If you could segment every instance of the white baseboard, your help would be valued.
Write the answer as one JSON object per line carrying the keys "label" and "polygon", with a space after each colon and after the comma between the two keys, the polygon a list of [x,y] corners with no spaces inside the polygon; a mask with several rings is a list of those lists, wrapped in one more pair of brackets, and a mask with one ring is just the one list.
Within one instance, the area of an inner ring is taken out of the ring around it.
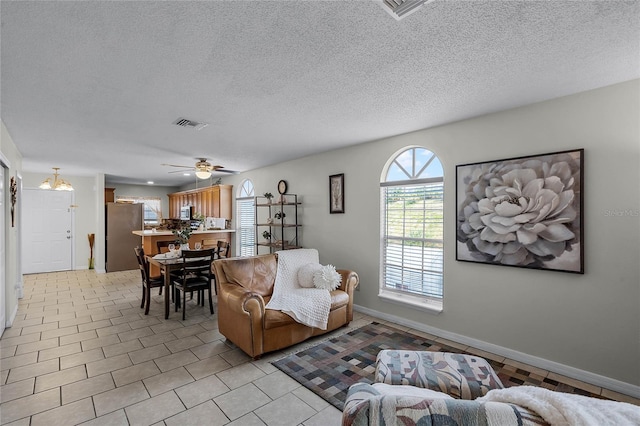
{"label": "white baseboard", "polygon": [[[89,270],[88,265],[84,265],[84,266],[75,267],[74,270]],[[106,273],[106,269],[101,269],[93,268],[98,274],[105,273]]]}
{"label": "white baseboard", "polygon": [[14,308],[11,314],[7,317],[5,325],[7,326],[5,327],[11,327],[16,317],[18,309],[18,305],[17,300],[14,307]]}
{"label": "white baseboard", "polygon": [[[19,279],[16,284],[15,287],[15,289],[16,295],[18,299],[22,299],[24,296],[24,287],[23,283],[21,279]],[[22,275],[19,275],[20,278],[22,278]]]}
{"label": "white baseboard", "polygon": [[637,398],[640,398],[640,386],[635,385],[552,361],[479,340],[433,327],[393,315],[383,313],[354,304],[354,310],[375,317],[440,337],[514,360],[584,382]]}

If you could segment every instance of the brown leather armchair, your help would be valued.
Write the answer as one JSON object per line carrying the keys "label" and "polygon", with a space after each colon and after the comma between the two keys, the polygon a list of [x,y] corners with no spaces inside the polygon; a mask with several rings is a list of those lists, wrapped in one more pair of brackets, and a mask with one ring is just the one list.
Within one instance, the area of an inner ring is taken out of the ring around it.
{"label": "brown leather armchair", "polygon": [[313,336],[320,335],[349,324],[353,317],[353,293],[359,282],[358,274],[349,270],[336,270],[343,277],[339,288],[331,292],[331,307],[326,330],[310,327],[295,321],[292,317],[279,311],[264,308],[272,296],[277,268],[277,253],[243,258],[220,259],[213,262],[216,280],[218,299],[218,330],[228,339],[250,356],[256,359],[265,353],[281,349],[303,341]]}

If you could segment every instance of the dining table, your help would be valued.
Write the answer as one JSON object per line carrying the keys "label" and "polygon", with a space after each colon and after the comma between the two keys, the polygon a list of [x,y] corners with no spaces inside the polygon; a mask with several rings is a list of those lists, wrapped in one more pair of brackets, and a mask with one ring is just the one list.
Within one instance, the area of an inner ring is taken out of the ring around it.
{"label": "dining table", "polygon": [[[146,257],[149,263],[158,267],[164,276],[164,287],[163,291],[164,295],[165,315],[165,319],[168,319],[170,310],[170,300],[171,278],[171,272],[182,269],[184,262],[183,257],[179,256],[172,256],[170,252],[158,255],[147,255]],[[187,261],[195,261],[202,258],[191,258]]]}

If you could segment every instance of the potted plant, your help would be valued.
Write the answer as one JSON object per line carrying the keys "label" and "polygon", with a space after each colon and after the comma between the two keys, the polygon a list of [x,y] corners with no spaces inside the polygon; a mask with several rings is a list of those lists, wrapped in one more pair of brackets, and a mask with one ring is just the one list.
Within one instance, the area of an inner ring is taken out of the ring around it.
{"label": "potted plant", "polygon": [[286,214],[282,211],[278,211],[274,214],[274,218],[280,220],[282,219],[283,221],[286,216]]}
{"label": "potted plant", "polygon": [[189,248],[189,238],[191,237],[192,231],[191,226],[187,225],[173,230],[172,232],[176,238],[176,242],[180,244],[180,248],[188,250]]}
{"label": "potted plant", "polygon": [[199,222],[198,226],[198,230],[200,231],[204,231],[205,229],[205,216],[201,213],[197,213],[193,216],[193,220],[195,220]]}
{"label": "potted plant", "polygon": [[267,240],[270,240],[272,235],[270,232],[265,230],[262,234],[263,238]]}
{"label": "potted plant", "polygon": [[262,195],[267,199],[267,203],[270,204],[273,197],[273,194],[269,192],[266,192]]}

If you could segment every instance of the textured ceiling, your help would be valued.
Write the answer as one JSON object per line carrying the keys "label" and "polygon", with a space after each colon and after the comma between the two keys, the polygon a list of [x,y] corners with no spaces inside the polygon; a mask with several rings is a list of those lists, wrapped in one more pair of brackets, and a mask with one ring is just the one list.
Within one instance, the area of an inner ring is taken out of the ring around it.
{"label": "textured ceiling", "polygon": [[[433,1],[399,22],[372,1],[238,1],[38,2],[1,1],[1,117],[23,156],[24,171],[45,172],[58,165],[63,175],[106,173],[112,182],[142,183],[151,178],[158,184],[186,184],[194,179],[171,173],[161,163],[192,165],[201,156],[232,170],[244,171],[347,145],[356,144],[621,82],[640,77],[640,1]],[[200,131],[171,125],[179,117],[210,123]]]}

